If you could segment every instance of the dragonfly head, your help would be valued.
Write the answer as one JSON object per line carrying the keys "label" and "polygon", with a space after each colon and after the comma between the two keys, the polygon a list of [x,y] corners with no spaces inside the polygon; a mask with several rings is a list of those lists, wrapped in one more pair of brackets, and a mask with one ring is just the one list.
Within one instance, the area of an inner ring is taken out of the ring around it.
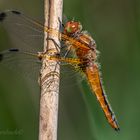
{"label": "dragonfly head", "polygon": [[64,33],[70,35],[71,35],[81,32],[82,28],[82,26],[80,22],[73,21],[69,21],[65,24],[64,29]]}

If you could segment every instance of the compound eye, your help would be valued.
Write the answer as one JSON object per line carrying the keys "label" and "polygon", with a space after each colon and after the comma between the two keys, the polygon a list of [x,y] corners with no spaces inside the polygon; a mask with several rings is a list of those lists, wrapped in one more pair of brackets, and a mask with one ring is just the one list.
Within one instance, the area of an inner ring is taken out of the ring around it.
{"label": "compound eye", "polygon": [[75,28],[77,26],[73,25],[72,24],[72,28]]}

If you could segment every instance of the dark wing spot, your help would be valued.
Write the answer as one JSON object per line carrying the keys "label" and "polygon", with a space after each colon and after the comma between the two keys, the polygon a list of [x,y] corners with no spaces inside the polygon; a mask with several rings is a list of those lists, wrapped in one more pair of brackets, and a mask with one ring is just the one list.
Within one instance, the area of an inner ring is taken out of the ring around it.
{"label": "dark wing spot", "polygon": [[20,50],[16,48],[12,48],[8,50],[11,52],[18,52]]}
{"label": "dark wing spot", "polygon": [[19,14],[17,15],[21,14],[19,11],[12,10],[11,12],[15,14]]}
{"label": "dark wing spot", "polygon": [[3,59],[3,54],[0,54],[0,63]]}
{"label": "dark wing spot", "polygon": [[0,22],[4,20],[6,16],[6,13],[2,12],[1,14],[0,12]]}

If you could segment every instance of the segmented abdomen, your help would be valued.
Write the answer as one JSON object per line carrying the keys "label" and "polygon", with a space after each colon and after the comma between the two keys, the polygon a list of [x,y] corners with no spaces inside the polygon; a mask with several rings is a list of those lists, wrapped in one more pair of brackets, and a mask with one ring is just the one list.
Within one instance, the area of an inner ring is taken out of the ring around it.
{"label": "segmented abdomen", "polygon": [[99,71],[97,64],[92,64],[94,65],[91,65],[87,67],[85,72],[86,72],[87,79],[92,90],[95,94],[102,108],[103,112],[104,112],[107,119],[109,123],[114,129],[118,131],[119,130],[119,126],[118,126],[116,118],[112,110],[110,105],[109,104],[106,96],[103,89],[100,78]]}

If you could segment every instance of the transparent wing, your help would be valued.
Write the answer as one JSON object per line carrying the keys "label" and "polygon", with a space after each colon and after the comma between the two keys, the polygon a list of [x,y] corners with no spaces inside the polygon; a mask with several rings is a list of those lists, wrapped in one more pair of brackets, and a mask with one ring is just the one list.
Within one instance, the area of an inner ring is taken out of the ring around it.
{"label": "transparent wing", "polygon": [[[28,51],[35,52],[42,51],[43,47],[43,43],[44,37],[43,39],[44,31],[44,27],[42,25],[44,24],[39,24],[35,21],[29,18],[22,13],[21,13],[17,11],[9,11],[11,10],[0,13],[0,23],[4,25],[10,36],[11,40],[15,43],[16,47],[17,48]],[[22,44],[20,43],[21,41],[22,43]],[[24,43],[24,48],[23,46]]]}
{"label": "transparent wing", "polygon": [[18,49],[10,49],[8,50],[7,50],[0,52],[0,66],[4,65],[5,66],[10,69],[15,71],[15,72],[20,74],[20,73],[24,76],[26,77],[37,81],[38,80],[39,72],[39,71],[41,67],[41,63],[38,58],[37,55],[38,54],[29,53],[22,51]]}

